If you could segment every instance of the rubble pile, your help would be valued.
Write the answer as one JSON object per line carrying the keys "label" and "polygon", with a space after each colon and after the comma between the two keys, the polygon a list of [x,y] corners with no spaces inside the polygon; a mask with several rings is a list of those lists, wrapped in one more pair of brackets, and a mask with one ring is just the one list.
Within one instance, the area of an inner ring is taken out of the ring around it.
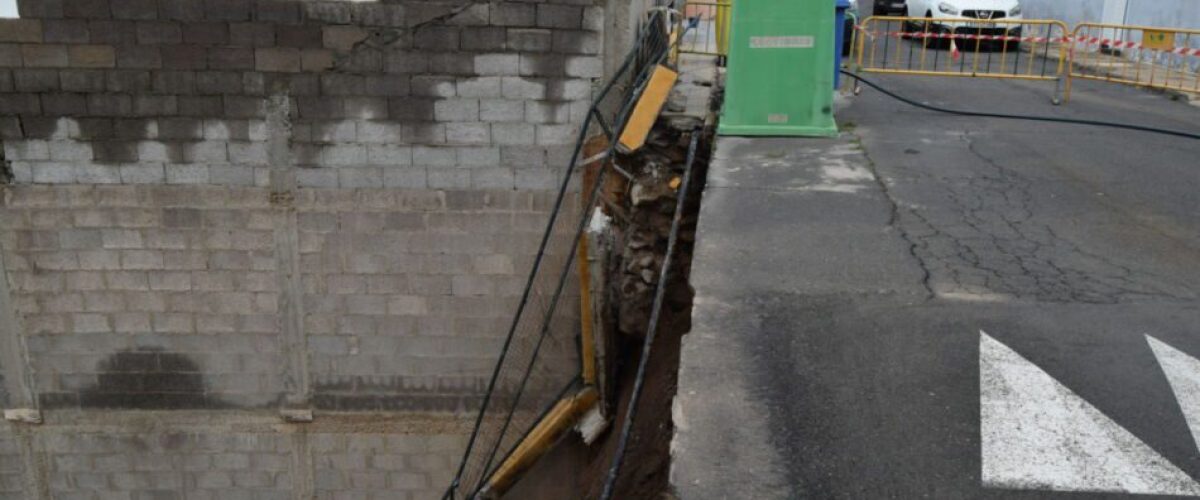
{"label": "rubble pile", "polygon": [[[691,139],[692,130],[660,125],[653,130],[645,147],[633,154],[621,157],[618,162],[632,178],[628,182],[627,194],[620,202],[621,216],[617,217],[617,258],[610,260],[609,282],[613,288],[610,303],[616,306],[616,327],[623,336],[640,339],[645,335],[652,310],[653,300],[665,254],[684,173],[688,146]],[[695,210],[686,210],[680,232],[678,247],[668,277],[668,285],[663,308],[662,321],[676,321],[678,313],[690,307],[692,294],[687,278],[690,271],[691,247],[694,240]],[[689,205],[699,204],[699,190],[688,195]],[[693,175],[704,170],[702,165],[695,165]]]}

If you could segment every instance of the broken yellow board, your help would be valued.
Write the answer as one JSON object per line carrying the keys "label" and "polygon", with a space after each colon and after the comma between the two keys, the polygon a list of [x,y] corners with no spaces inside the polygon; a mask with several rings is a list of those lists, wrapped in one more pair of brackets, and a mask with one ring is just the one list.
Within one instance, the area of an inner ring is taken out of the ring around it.
{"label": "broken yellow board", "polygon": [[619,147],[622,152],[627,153],[636,151],[644,145],[647,137],[678,78],[678,73],[664,66],[660,65],[655,68],[645,89],[638,101],[619,140]]}
{"label": "broken yellow board", "polygon": [[577,250],[578,256],[577,261],[579,277],[580,295],[580,309],[581,331],[580,336],[581,354],[581,377],[584,383],[590,386],[596,384],[595,348],[594,341],[592,303],[590,278],[591,272],[588,256],[588,240],[587,233],[583,233],[580,239]]}
{"label": "broken yellow board", "polygon": [[551,408],[496,470],[489,479],[488,483],[478,498],[499,497],[527,470],[553,446],[564,432],[576,423],[578,419],[598,402],[598,392],[592,387],[585,387],[578,394],[562,399]]}

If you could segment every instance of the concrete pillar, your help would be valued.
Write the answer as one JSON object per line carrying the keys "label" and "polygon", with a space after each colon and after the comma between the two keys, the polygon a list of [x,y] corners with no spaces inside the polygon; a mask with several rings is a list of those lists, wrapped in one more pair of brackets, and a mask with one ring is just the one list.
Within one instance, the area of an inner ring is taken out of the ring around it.
{"label": "concrete pillar", "polygon": [[49,486],[47,460],[38,435],[33,427],[24,427],[15,429],[15,437],[19,447],[19,453],[22,463],[22,484],[25,497],[30,500],[47,500],[51,498]]}
{"label": "concrete pillar", "polygon": [[22,323],[12,304],[4,252],[0,252],[0,292],[0,358],[0,369],[3,375],[5,388],[9,399],[6,409],[18,409],[35,410],[38,406],[33,390],[33,384],[28,352]]}
{"label": "concrete pillar", "polygon": [[270,96],[267,103],[267,157],[270,168],[271,205],[274,209],[274,236],[279,305],[278,310],[286,364],[284,372],[285,405],[289,407],[307,407],[311,402],[311,385],[309,372],[307,343],[303,328],[303,293],[301,289],[297,216],[294,202],[297,182],[290,151],[291,127],[289,99],[285,92]]}
{"label": "concrete pillar", "polygon": [[1105,0],[1103,13],[1102,15],[1103,19],[1102,22],[1108,24],[1126,24],[1129,6],[1129,0]]}

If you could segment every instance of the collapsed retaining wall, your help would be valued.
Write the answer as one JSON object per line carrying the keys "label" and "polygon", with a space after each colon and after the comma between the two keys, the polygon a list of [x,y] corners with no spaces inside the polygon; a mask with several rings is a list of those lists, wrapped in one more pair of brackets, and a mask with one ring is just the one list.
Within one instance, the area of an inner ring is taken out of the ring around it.
{"label": "collapsed retaining wall", "polygon": [[[181,498],[185,497],[323,498],[337,491],[391,498],[432,498],[445,487],[463,445],[461,415],[476,406],[495,359],[596,78],[602,77],[605,8],[587,0],[334,2],[243,0],[22,0],[19,20],[0,20],[0,134],[6,167],[0,215],[0,364],[4,408],[41,410],[46,424],[9,423],[0,433],[0,487],[18,498]],[[423,412],[416,423],[361,427],[356,412]],[[315,424],[280,423],[277,409],[324,410]],[[9,412],[12,419],[36,419],[37,412]]]}

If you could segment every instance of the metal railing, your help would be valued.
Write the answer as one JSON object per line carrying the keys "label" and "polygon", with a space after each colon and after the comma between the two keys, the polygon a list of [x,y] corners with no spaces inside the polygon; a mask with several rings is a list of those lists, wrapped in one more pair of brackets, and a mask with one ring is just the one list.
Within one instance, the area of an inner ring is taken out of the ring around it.
{"label": "metal railing", "polygon": [[1070,79],[1077,78],[1110,82],[1141,87],[1200,94],[1200,30],[1092,23],[1082,23],[1076,27],[1072,35]]}
{"label": "metal railing", "polygon": [[[474,499],[489,486],[489,480],[556,404],[582,388],[578,308],[580,300],[562,300],[578,287],[574,264],[586,224],[599,200],[600,187],[609,171],[617,142],[640,91],[654,67],[666,58],[670,44],[665,11],[655,11],[644,24],[637,42],[615,74],[602,87],[593,100],[587,117],[581,127],[528,278],[456,475],[443,499]],[[607,140],[608,148],[593,187],[583,193],[575,192],[585,143],[598,129]]]}
{"label": "metal railing", "polygon": [[683,9],[681,22],[684,29],[678,31],[683,34],[679,44],[680,52],[724,56],[728,54],[732,0],[688,0]]}
{"label": "metal railing", "polygon": [[1049,20],[1017,20],[997,19],[989,20],[966,18],[940,19],[871,16],[857,26],[855,63],[862,72],[875,73],[1056,81],[1055,98],[1057,102],[1069,54],[1069,29],[1064,22]]}

